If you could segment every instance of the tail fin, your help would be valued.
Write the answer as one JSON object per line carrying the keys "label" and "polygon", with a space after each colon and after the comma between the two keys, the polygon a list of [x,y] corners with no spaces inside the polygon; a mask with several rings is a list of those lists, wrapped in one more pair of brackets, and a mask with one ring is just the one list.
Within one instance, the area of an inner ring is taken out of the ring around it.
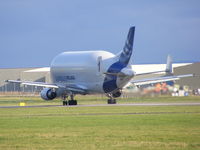
{"label": "tail fin", "polygon": [[119,59],[120,63],[127,65],[129,62],[130,58],[132,54],[133,47],[134,35],[135,31],[135,27],[131,27],[129,30],[129,31],[125,45],[122,52],[121,53]]}
{"label": "tail fin", "polygon": [[169,54],[167,58],[166,71],[166,75],[172,75],[173,74],[172,63],[172,58]]}

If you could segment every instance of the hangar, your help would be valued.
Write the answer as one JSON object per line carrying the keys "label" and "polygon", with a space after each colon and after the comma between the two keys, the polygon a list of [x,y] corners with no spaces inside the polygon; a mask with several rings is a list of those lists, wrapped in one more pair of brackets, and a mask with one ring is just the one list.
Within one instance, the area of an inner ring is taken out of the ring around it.
{"label": "hangar", "polygon": [[[38,92],[42,89],[41,87],[25,86],[20,85],[16,83],[17,84],[9,83],[5,83],[5,80],[11,79],[16,80],[30,81],[43,82],[50,82],[50,72],[49,74],[50,68],[48,67],[44,67],[42,68],[8,68],[0,69],[0,91],[1,93],[10,92]],[[193,73],[197,75],[200,75],[200,63],[174,63],[173,65],[174,75],[186,74],[190,74]],[[187,77],[189,78],[184,78],[178,81],[176,81],[176,83],[182,86],[188,86],[191,90],[200,88],[200,78],[198,77]],[[143,65],[134,65],[132,66],[133,70],[139,73],[145,70],[148,71],[153,71],[162,70],[165,68],[165,64],[145,64]],[[152,77],[161,76],[161,74],[150,74],[152,75],[148,75],[140,77],[136,77],[133,79],[138,79],[146,77]]]}

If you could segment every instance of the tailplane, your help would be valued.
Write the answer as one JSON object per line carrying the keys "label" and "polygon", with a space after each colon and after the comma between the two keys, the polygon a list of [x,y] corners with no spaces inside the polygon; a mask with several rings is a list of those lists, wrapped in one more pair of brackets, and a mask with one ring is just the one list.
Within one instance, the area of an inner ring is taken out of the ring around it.
{"label": "tailplane", "polygon": [[119,59],[120,63],[127,65],[129,62],[130,58],[132,54],[133,47],[134,35],[135,31],[135,27],[131,27],[129,30],[129,31],[125,45],[122,52],[120,54]]}

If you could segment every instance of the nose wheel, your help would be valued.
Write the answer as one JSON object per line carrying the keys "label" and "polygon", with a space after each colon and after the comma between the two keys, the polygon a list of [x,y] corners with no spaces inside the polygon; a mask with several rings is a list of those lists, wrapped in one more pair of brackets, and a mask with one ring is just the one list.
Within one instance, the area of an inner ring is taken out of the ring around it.
{"label": "nose wheel", "polygon": [[116,104],[116,99],[108,99],[107,102],[109,104]]}
{"label": "nose wheel", "polygon": [[117,103],[116,99],[113,98],[112,94],[107,94],[107,97],[109,97],[108,101],[107,99],[107,104],[116,104]]}

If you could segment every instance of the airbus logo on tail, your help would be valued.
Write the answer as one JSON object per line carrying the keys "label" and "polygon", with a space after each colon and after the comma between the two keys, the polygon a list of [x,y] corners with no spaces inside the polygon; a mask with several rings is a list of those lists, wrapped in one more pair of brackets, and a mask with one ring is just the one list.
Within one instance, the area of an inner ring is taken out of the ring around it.
{"label": "airbus logo on tail", "polygon": [[135,27],[131,27],[128,34],[127,39],[125,43],[125,45],[122,52],[120,56],[120,62],[124,64],[128,64],[129,61],[132,54],[133,44],[135,31]]}

